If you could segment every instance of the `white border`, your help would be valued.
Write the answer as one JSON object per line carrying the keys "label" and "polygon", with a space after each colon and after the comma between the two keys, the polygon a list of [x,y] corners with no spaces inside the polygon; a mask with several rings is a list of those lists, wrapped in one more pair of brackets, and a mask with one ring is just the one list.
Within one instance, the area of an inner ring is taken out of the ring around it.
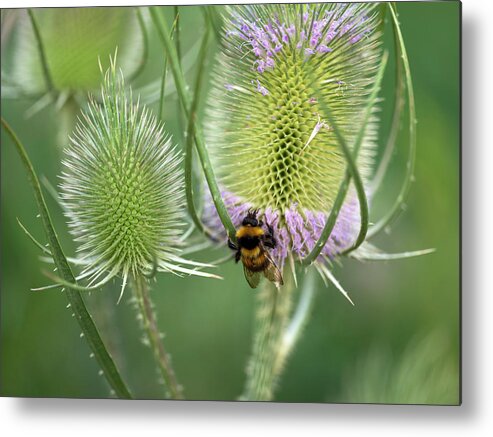
{"label": "white border", "polygon": [[[0,399],[0,423],[2,434],[11,437],[28,435],[57,437],[64,436],[115,435],[119,437],[148,435],[159,436],[265,436],[306,437],[314,435],[400,437],[421,435],[470,436],[490,435],[493,424],[492,414],[493,372],[493,290],[490,272],[492,268],[491,245],[493,241],[493,188],[491,182],[493,159],[493,145],[490,130],[492,123],[492,59],[493,29],[490,2],[475,0],[463,0],[463,271],[463,407],[427,407],[280,404],[196,402],[61,400]],[[16,2],[0,0],[0,7],[95,5],[95,2],[73,1]],[[119,0],[103,2],[99,5],[164,4],[156,1],[140,2]],[[185,2],[172,2],[183,4],[204,3],[190,0]]]}

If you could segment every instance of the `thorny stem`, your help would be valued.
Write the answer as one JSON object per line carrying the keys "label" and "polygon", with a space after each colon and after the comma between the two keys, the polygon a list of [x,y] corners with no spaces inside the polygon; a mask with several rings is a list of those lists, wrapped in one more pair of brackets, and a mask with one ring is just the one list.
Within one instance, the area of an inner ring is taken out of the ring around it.
{"label": "thorny stem", "polygon": [[283,360],[279,360],[279,351],[283,349],[283,336],[289,321],[289,316],[292,304],[292,296],[294,289],[294,282],[291,278],[280,291],[270,282],[264,281],[262,288],[258,295],[257,309],[254,323],[255,329],[252,354],[247,367],[247,379],[244,392],[241,399],[251,401],[267,401],[272,399],[277,381],[282,369]]}
{"label": "thorny stem", "polygon": [[143,326],[156,361],[164,381],[165,387],[172,399],[183,399],[182,388],[178,383],[170,361],[170,357],[166,351],[158,328],[157,323],[149,293],[147,281],[144,277],[139,276],[134,278],[134,284],[133,288],[142,320]]}

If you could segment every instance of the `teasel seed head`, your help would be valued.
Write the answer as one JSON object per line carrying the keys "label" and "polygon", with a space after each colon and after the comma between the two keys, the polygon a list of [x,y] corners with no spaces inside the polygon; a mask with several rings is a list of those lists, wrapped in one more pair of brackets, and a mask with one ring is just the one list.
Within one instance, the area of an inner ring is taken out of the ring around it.
{"label": "teasel seed head", "polygon": [[125,285],[128,276],[135,277],[149,274],[152,270],[207,276],[213,276],[197,270],[200,265],[181,257],[183,227],[186,223],[184,192],[184,182],[181,156],[173,146],[161,123],[146,109],[132,103],[132,92],[126,91],[122,73],[118,74],[113,61],[110,68],[106,73],[101,91],[100,103],[91,97],[88,108],[80,119],[65,151],[61,187],[61,197],[69,223],[70,231],[78,244],[79,262],[85,266],[79,278],[87,278],[91,286],[104,283],[117,275],[123,276]]}
{"label": "teasel seed head", "polygon": [[[13,63],[10,75],[26,95],[37,95],[45,93],[47,89],[42,57],[44,55],[54,91],[62,93],[70,93],[96,91],[100,83],[100,75],[98,59],[102,60],[104,68],[108,67],[107,60],[115,51],[117,47],[119,64],[127,78],[131,76],[138,66],[143,48],[143,36],[139,29],[139,22],[134,8],[113,8],[107,7],[89,8],[46,8],[29,10],[38,28],[38,36],[27,10],[17,10],[17,23],[12,42],[15,47],[16,56],[12,59]],[[44,53],[39,52],[41,43]]]}

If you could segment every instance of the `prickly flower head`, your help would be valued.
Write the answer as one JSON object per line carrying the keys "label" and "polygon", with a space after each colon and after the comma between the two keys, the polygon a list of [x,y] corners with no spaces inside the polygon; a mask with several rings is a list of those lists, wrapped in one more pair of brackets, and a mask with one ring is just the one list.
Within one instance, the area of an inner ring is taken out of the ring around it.
{"label": "prickly flower head", "polygon": [[[216,82],[208,103],[208,142],[220,180],[224,200],[235,225],[239,225],[249,207],[258,208],[277,233],[279,244],[272,254],[281,265],[290,254],[296,259],[309,253],[320,235],[336,196],[346,168],[346,163],[333,130],[323,115],[322,104],[329,109],[348,142],[351,146],[361,125],[366,103],[381,57],[378,27],[380,20],[377,5],[368,3],[348,4],[239,6],[229,8],[225,20],[227,24],[216,72]],[[354,191],[350,190],[331,235],[322,252],[322,257],[331,258],[352,244],[359,229],[359,207]],[[367,128],[357,163],[364,181],[370,175],[376,130],[374,114]],[[205,213],[205,221],[219,232],[221,225],[211,206]]]}
{"label": "prickly flower head", "polygon": [[91,100],[88,108],[77,125],[66,152],[62,177],[61,194],[71,232],[78,244],[79,262],[85,266],[79,278],[88,278],[91,285],[101,284],[117,275],[123,275],[125,285],[128,274],[133,277],[149,273],[155,269],[178,273],[207,274],[190,270],[181,265],[192,263],[179,257],[181,242],[182,228],[185,223],[183,177],[181,169],[181,159],[161,125],[146,109],[141,110],[132,103],[131,94],[125,91],[123,77],[117,75],[114,63],[105,75],[101,93],[101,103]]}
{"label": "prickly flower head", "polygon": [[[54,90],[62,92],[84,92],[97,90],[100,82],[100,72],[98,66],[98,59],[102,60],[104,67],[108,67],[107,61],[118,46],[120,66],[128,77],[135,72],[143,51],[143,38],[139,30],[139,24],[136,12],[133,8],[112,8],[106,7],[86,8],[44,8],[30,10],[31,16],[37,26],[38,36],[43,47],[46,64]],[[13,60],[12,79],[22,90],[24,94],[38,94],[46,92],[47,86],[43,71],[42,61],[35,29],[27,11],[17,10],[17,25],[12,42],[15,47],[16,55]]]}

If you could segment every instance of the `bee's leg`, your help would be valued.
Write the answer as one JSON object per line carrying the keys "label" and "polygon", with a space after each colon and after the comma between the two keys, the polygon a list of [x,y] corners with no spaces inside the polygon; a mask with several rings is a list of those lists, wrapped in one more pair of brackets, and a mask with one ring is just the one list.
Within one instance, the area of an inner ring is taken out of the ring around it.
{"label": "bee's leg", "polygon": [[274,232],[273,228],[270,224],[266,223],[267,228],[268,232],[264,235],[263,242],[265,246],[271,248],[275,248],[277,245],[277,241],[274,236]]}
{"label": "bee's leg", "polygon": [[238,250],[238,246],[234,243],[228,238],[228,239],[227,243],[229,248],[233,250]]}
{"label": "bee's leg", "polygon": [[235,255],[235,262],[238,263],[240,261],[241,257],[241,252],[242,251],[238,250]]}

